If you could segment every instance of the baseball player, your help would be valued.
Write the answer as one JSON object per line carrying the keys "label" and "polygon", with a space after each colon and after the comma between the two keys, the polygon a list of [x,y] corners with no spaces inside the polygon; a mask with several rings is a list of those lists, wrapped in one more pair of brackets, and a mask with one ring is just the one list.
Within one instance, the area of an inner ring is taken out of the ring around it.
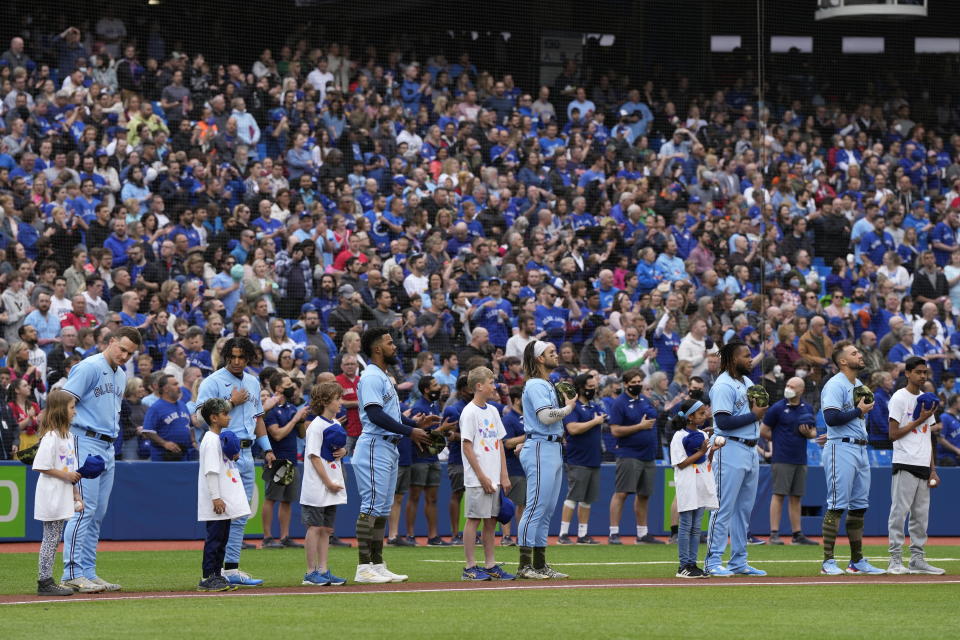
{"label": "baseball player", "polygon": [[[759,462],[755,449],[759,435],[760,422],[766,413],[766,407],[753,406],[747,395],[747,390],[752,384],[747,375],[753,367],[749,347],[740,341],[724,344],[720,351],[721,372],[709,393],[714,417],[714,434],[724,436],[728,444],[716,452],[714,462],[717,493],[719,507],[711,516],[708,533],[708,550],[705,561],[705,571],[713,576],[726,577],[734,575],[765,576],[766,572],[750,566],[747,562],[747,541],[749,520],[756,496],[759,472]],[[726,546],[729,534],[731,554],[726,568],[720,562]]]}
{"label": "baseball player", "polygon": [[105,469],[98,478],[80,480],[80,496],[85,508],[74,514],[65,527],[63,557],[64,568],[63,583],[76,591],[83,593],[120,590],[120,585],[103,580],[96,574],[96,552],[101,524],[105,515],[113,485],[115,465],[115,451],[114,442],[120,433],[119,422],[121,402],[126,386],[126,373],[124,368],[128,360],[143,344],[138,330],[130,327],[120,327],[111,335],[107,346],[102,353],[90,356],[72,367],[63,390],[76,397],[76,413],[69,431],[76,437],[77,460],[85,460],[90,455],[99,455],[105,462]]}
{"label": "baseball player", "polygon": [[[936,425],[935,413],[939,405],[939,399],[933,394],[920,394],[930,375],[929,366],[923,358],[911,357],[904,362],[907,385],[892,395],[889,404],[889,437],[893,442],[893,460],[891,493],[892,501],[888,522],[890,563],[886,572],[893,574],[919,574],[942,575],[946,570],[931,565],[925,560],[924,547],[926,542],[930,503],[930,489],[937,486],[939,479],[936,471],[933,443],[934,433],[943,430]],[[904,539],[905,518],[909,513],[910,559],[908,566],[904,567],[901,556]]]}
{"label": "baseball player", "polygon": [[397,479],[399,455],[397,445],[402,436],[409,436],[415,444],[422,447],[430,442],[425,429],[439,423],[440,417],[419,415],[414,420],[401,414],[398,396],[394,385],[385,372],[388,365],[397,364],[396,346],[388,328],[380,327],[366,331],[362,337],[362,350],[368,357],[368,365],[362,373],[358,387],[359,412],[363,430],[357,441],[352,458],[361,504],[356,529],[359,552],[359,562],[355,577],[357,583],[403,582],[409,577],[389,571],[383,560],[384,533],[391,507]]}
{"label": "baseball player", "polygon": [[[198,391],[197,406],[201,406],[211,398],[218,397],[229,401],[231,406],[230,419],[228,429],[236,434],[241,444],[241,454],[236,463],[248,500],[252,498],[254,487],[254,462],[251,448],[254,442],[264,451],[264,463],[271,466],[275,460],[263,417],[264,413],[261,402],[261,388],[258,378],[245,371],[245,367],[255,356],[254,344],[248,339],[235,336],[224,343],[221,353],[222,367],[202,381]],[[239,569],[240,553],[243,543],[243,533],[249,515],[232,519],[225,555],[223,575],[231,584],[242,586],[259,586],[263,580],[253,578]]]}
{"label": "baseball player", "polygon": [[559,496],[563,463],[562,455],[563,419],[573,411],[577,399],[575,394],[565,398],[565,405],[560,408],[556,390],[548,380],[550,373],[560,365],[556,347],[550,343],[537,340],[525,346],[523,362],[526,379],[522,399],[524,427],[527,438],[519,457],[528,480],[526,506],[518,527],[518,541],[520,548],[520,559],[518,577],[529,579],[565,578],[569,576],[552,569],[546,562],[545,554],[550,519]]}
{"label": "baseball player", "polygon": [[821,408],[827,427],[827,437],[822,457],[827,487],[827,509],[823,521],[824,558],[820,572],[825,575],[841,575],[845,572],[837,564],[834,558],[834,548],[841,518],[847,510],[846,529],[850,545],[851,557],[846,572],[852,574],[884,574],[884,570],[874,567],[862,555],[862,544],[865,513],[867,509],[870,485],[870,465],[867,452],[868,436],[866,426],[866,417],[875,405],[865,397],[854,402],[854,389],[862,384],[856,374],[865,368],[864,357],[851,341],[841,341],[834,346],[832,359],[839,371],[824,384],[821,393]]}

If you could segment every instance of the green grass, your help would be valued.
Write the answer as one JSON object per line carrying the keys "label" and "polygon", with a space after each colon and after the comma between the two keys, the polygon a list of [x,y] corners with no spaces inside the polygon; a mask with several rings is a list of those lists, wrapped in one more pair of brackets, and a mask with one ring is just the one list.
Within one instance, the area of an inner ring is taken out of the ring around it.
{"label": "green grass", "polygon": [[[26,605],[36,623],[5,625],[4,638],[35,637],[47,627],[68,638],[112,637],[133,632],[146,638],[175,635],[179,638],[210,637],[242,629],[243,637],[301,632],[333,626],[339,635],[383,638],[490,637],[496,628],[506,635],[530,638],[567,636],[605,638],[708,633],[717,637],[794,637],[807,632],[823,637],[940,637],[960,620],[950,603],[958,585],[870,585],[870,579],[851,576],[845,579],[863,586],[735,586],[737,578],[723,581],[731,588],[692,589],[679,587],[628,589],[421,593],[399,594],[329,594],[322,597],[292,596],[69,603]],[[574,578],[671,578],[675,570],[676,547],[627,546],[551,547],[548,559]],[[98,570],[105,578],[122,583],[126,592],[192,590],[199,576],[200,551],[162,552],[104,552],[99,555]],[[387,549],[385,556],[392,570],[409,574],[413,582],[457,581],[463,558],[461,548]],[[243,551],[242,567],[271,586],[298,586],[304,570],[302,550]],[[818,547],[750,547],[751,563],[778,577],[816,575],[820,553]],[[36,554],[0,554],[0,594],[30,593],[35,583]],[[330,566],[334,572],[352,579],[356,560],[356,549],[332,549]],[[929,559],[960,558],[960,546],[929,547]],[[497,547],[497,559],[515,568],[518,550]],[[960,574],[960,560],[935,560],[951,574]],[[883,547],[867,547],[867,557],[884,557]],[[583,564],[579,563],[649,563],[653,564]]]}

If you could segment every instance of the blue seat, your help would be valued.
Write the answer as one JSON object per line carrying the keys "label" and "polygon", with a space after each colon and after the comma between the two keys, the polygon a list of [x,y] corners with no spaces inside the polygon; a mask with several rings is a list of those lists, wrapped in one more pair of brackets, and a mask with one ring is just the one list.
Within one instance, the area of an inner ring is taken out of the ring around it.
{"label": "blue seat", "polygon": [[823,267],[825,266],[825,262],[823,258],[821,257],[813,257],[812,260],[812,266],[819,268],[819,267]]}
{"label": "blue seat", "polygon": [[886,449],[871,449],[869,451],[871,462],[871,466],[876,467],[888,467],[892,466],[892,450]]}

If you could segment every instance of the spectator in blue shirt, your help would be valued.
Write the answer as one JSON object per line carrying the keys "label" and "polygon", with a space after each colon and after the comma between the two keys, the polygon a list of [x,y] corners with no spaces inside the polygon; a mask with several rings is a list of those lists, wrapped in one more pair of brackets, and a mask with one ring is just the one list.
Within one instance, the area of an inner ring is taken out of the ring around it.
{"label": "spectator in blue shirt", "polygon": [[175,376],[163,373],[158,380],[158,400],[151,404],[144,417],[143,435],[150,443],[151,461],[183,461],[196,459],[197,449],[190,413],[181,398],[181,387]]}

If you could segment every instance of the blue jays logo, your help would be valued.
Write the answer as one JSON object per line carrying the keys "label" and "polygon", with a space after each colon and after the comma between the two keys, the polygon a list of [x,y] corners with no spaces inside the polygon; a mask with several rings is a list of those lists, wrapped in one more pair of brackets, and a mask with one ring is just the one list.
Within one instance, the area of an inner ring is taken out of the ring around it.
{"label": "blue jays logo", "polygon": [[394,394],[392,392],[388,392],[384,394],[383,393],[382,399],[384,406],[394,398]]}
{"label": "blue jays logo", "polygon": [[746,403],[744,399],[738,399],[735,401],[734,408],[737,412],[738,411],[744,407]]}

